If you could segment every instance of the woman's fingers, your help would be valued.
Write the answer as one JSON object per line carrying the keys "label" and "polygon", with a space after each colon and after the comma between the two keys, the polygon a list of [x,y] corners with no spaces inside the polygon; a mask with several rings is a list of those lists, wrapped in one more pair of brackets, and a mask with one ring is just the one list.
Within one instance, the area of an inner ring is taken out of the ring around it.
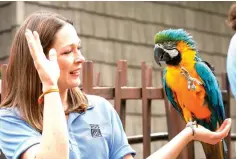
{"label": "woman's fingers", "polygon": [[30,52],[32,57],[35,62],[36,63],[41,64],[43,59],[42,57],[43,52],[39,52],[36,42],[36,41],[32,33],[29,29],[26,29],[25,35],[26,37]]}
{"label": "woman's fingers", "polygon": [[223,130],[228,123],[228,120],[230,119],[225,119],[223,123],[222,123],[220,127],[217,131],[218,132]]}
{"label": "woman's fingers", "polygon": [[39,56],[44,56],[41,58],[45,58],[45,56],[43,52],[44,52],[40,41],[39,34],[35,31],[33,31],[33,35],[36,43],[37,48],[39,52]]}
{"label": "woman's fingers", "polygon": [[34,61],[34,65],[37,71],[38,70],[40,69],[40,65]]}
{"label": "woman's fingers", "polygon": [[228,134],[231,128],[231,119],[227,119],[226,124],[223,129],[224,130],[222,130],[225,136],[225,138]]}
{"label": "woman's fingers", "polygon": [[229,118],[228,120],[227,118],[223,124],[223,127],[221,131],[219,132],[223,132],[224,135],[227,136],[229,131],[230,131],[231,125],[231,119]]}
{"label": "woman's fingers", "polygon": [[34,39],[31,31],[27,29],[26,30],[25,35],[26,37],[30,52],[34,61],[38,61],[38,56],[37,56],[35,48],[36,48],[35,40]]}
{"label": "woman's fingers", "polygon": [[55,49],[50,49],[49,54],[49,59],[50,61],[54,61],[55,62],[56,61],[57,63],[57,54]]}
{"label": "woman's fingers", "polygon": [[216,132],[219,132],[223,130],[227,123],[227,120],[224,120],[224,121],[221,125]]}
{"label": "woman's fingers", "polygon": [[226,118],[225,123],[222,124],[224,124],[222,128],[222,129],[215,133],[215,134],[214,138],[217,139],[221,139],[227,136],[231,127],[231,119],[227,119]]}

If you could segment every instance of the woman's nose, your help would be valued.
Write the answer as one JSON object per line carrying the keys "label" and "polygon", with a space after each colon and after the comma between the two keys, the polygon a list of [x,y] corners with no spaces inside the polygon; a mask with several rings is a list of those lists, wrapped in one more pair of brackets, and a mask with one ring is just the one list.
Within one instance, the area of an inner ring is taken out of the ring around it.
{"label": "woman's nose", "polygon": [[81,63],[85,61],[85,57],[82,55],[80,51],[79,51],[76,56],[75,59],[75,63]]}

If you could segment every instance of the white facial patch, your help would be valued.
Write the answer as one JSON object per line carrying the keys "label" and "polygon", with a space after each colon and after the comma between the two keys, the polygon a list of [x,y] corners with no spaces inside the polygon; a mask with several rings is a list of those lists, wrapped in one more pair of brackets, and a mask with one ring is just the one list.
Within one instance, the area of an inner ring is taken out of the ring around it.
{"label": "white facial patch", "polygon": [[175,49],[169,50],[163,48],[165,52],[167,52],[170,56],[172,58],[177,56],[179,52],[177,52],[179,51]]}
{"label": "white facial patch", "polygon": [[155,49],[161,47],[159,48],[163,48],[162,45],[158,44],[155,44],[154,51]]}

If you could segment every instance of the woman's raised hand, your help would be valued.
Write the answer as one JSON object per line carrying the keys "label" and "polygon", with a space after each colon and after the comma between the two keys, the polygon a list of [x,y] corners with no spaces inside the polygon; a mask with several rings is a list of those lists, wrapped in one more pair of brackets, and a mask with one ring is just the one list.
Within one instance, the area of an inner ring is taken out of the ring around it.
{"label": "woman's raised hand", "polygon": [[41,81],[43,85],[43,92],[53,88],[58,88],[57,84],[59,76],[60,76],[60,70],[57,61],[57,54],[55,49],[50,49],[48,56],[48,60],[46,57],[43,51],[43,50],[38,33],[35,31],[34,30],[32,34],[32,31],[28,29],[26,29],[25,35],[27,40],[30,52],[34,62],[35,67],[37,70]]}

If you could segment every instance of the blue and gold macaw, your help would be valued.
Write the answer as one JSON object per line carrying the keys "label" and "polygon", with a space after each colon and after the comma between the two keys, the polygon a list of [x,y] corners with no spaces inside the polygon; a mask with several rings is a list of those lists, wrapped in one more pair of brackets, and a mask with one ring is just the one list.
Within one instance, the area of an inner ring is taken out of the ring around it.
{"label": "blue and gold macaw", "polygon": [[[212,131],[216,131],[225,119],[225,115],[221,92],[216,79],[209,64],[201,59],[196,48],[195,43],[191,35],[182,29],[169,29],[156,33],[154,41],[155,42],[154,55],[155,60],[160,66],[160,61],[164,61],[167,65],[164,70],[163,79],[163,85],[167,96],[172,105],[179,113],[186,123],[195,122]],[[208,159],[221,159],[225,158],[227,149],[223,139],[223,142],[213,145],[202,143],[205,154]]]}

